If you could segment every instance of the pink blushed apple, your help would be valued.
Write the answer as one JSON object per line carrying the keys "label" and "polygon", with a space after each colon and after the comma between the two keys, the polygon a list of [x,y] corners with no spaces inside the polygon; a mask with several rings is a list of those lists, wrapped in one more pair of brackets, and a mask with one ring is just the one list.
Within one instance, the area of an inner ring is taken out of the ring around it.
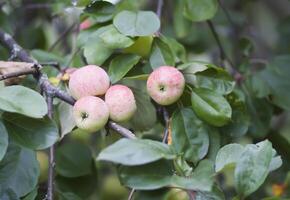
{"label": "pink blushed apple", "polygon": [[147,82],[147,89],[148,93],[154,101],[161,105],[169,105],[177,101],[183,93],[185,85],[185,80],[183,75],[179,70],[174,67],[170,66],[161,66],[153,71],[149,76]]}
{"label": "pink blushed apple", "polygon": [[109,88],[106,93],[105,97],[105,101],[108,106],[110,114],[110,117],[113,121],[120,122],[128,121],[134,114],[137,108],[135,99],[133,93],[129,87],[122,85],[114,85]]}
{"label": "pink blushed apple", "polygon": [[80,99],[81,97],[88,96],[96,96],[105,94],[110,85],[110,80],[108,75],[105,70],[98,66],[94,65],[89,65],[81,68],[75,71],[70,75],[69,84],[69,89],[72,96],[76,99]]}
{"label": "pink blushed apple", "polygon": [[77,100],[73,108],[73,114],[77,127],[83,130],[90,132],[94,132],[99,130],[104,127],[108,120],[109,116],[109,111],[108,107],[104,101],[101,98],[92,96],[87,96],[85,97],[80,98],[82,99]]}

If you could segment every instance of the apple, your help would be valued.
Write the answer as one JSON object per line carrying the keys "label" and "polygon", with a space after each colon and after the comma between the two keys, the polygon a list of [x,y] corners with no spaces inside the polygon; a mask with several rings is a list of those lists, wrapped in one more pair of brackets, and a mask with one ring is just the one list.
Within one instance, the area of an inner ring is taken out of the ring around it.
{"label": "apple", "polygon": [[80,99],[81,97],[88,96],[96,96],[105,94],[110,85],[110,80],[108,75],[105,71],[105,70],[98,66],[94,65],[88,65],[76,70],[70,75],[69,84],[69,89],[72,96],[76,99]]}
{"label": "apple", "polygon": [[100,199],[109,200],[118,200],[127,199],[128,195],[128,189],[120,184],[119,180],[118,180],[117,176],[111,175],[110,175],[106,177],[103,184],[101,196],[102,198]]}
{"label": "apple", "polygon": [[44,152],[42,151],[38,151],[36,152],[37,162],[38,160],[40,170],[39,181],[41,183],[46,181],[48,177],[49,161],[48,155]]}
{"label": "apple", "polygon": [[89,19],[84,20],[79,26],[79,29],[82,30],[84,30],[90,28],[92,24],[91,23]]}
{"label": "apple", "polygon": [[170,66],[161,66],[154,70],[149,76],[147,82],[147,89],[148,93],[154,101],[161,105],[169,105],[177,101],[183,93],[185,85],[185,80],[183,75],[179,70],[174,67]]}
{"label": "apple", "polygon": [[170,191],[166,194],[166,198],[164,199],[169,200],[189,200],[189,197],[186,191],[179,189],[170,189]]}
{"label": "apple", "polygon": [[109,116],[109,111],[108,107],[104,101],[101,98],[92,96],[87,96],[85,97],[80,98],[82,99],[77,100],[73,108],[73,114],[76,124],[77,127],[88,132],[95,132],[99,130],[104,127],[108,120]]}
{"label": "apple", "polygon": [[124,49],[124,52],[127,53],[133,53],[139,55],[143,57],[147,57],[149,54],[150,53],[153,39],[153,36],[141,36],[130,46]]}
{"label": "apple", "polygon": [[131,89],[126,86],[122,85],[114,85],[109,88],[106,93],[105,97],[105,101],[109,109],[110,115],[110,117],[113,121],[120,122],[128,121],[134,114],[137,108],[136,103],[133,92],[132,93]]}

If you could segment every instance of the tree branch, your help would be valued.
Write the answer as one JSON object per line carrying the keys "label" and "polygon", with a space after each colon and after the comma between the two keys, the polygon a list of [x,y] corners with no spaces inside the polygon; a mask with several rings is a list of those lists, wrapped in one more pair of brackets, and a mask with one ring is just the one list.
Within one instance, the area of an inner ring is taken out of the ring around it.
{"label": "tree branch", "polygon": [[19,77],[20,76],[32,74],[36,73],[36,70],[32,68],[30,69],[28,69],[19,71],[6,74],[0,75],[0,81],[15,77]]}
{"label": "tree branch", "polygon": [[[53,200],[54,198],[54,168],[55,164],[54,155],[54,145],[52,145],[49,149],[49,165],[47,189],[47,200]],[[46,95],[46,99],[48,108],[48,116],[51,120],[53,117],[53,98],[49,92],[44,95]]]}

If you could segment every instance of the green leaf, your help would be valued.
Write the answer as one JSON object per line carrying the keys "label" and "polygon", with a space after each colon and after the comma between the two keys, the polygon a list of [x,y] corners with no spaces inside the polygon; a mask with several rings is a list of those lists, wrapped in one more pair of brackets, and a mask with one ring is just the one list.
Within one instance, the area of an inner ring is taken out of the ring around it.
{"label": "green leaf", "polygon": [[0,120],[0,139],[1,137],[0,142],[0,161],[2,160],[7,150],[8,146],[8,134],[6,129],[3,123]]}
{"label": "green leaf", "polygon": [[210,161],[206,160],[201,161],[193,173],[193,174],[187,177],[182,177],[175,174],[173,167],[169,161],[161,160],[156,162],[145,165],[132,167],[121,166],[119,169],[120,179],[123,184],[131,188],[139,190],[153,190],[158,189],[164,187],[175,187],[184,189],[204,191],[210,191],[213,183],[212,177],[213,173],[213,165]]}
{"label": "green leaf", "polygon": [[61,175],[65,177],[77,177],[86,175],[91,173],[92,159],[92,155],[90,150],[86,145],[74,142],[75,143],[67,143],[59,147],[56,152],[56,172]]}
{"label": "green leaf", "polygon": [[81,198],[75,194],[70,192],[67,192],[63,193],[59,193],[59,200],[82,200],[82,198]]}
{"label": "green leaf", "polygon": [[38,191],[38,187],[35,187],[29,194],[25,196],[26,197],[22,199],[24,200],[35,200],[37,196]]}
{"label": "green leaf", "polygon": [[167,44],[170,48],[173,54],[175,59],[175,63],[184,62],[186,62],[187,58],[186,59],[186,55],[187,57],[185,47],[175,39],[170,37],[166,37],[162,35],[161,38],[161,40]]}
{"label": "green leaf", "polygon": [[131,54],[124,54],[114,58],[111,62],[109,67],[109,71],[108,71],[112,84],[113,84],[122,79],[139,61],[141,57],[137,55]]}
{"label": "green leaf", "polygon": [[40,62],[44,62],[42,63],[53,61],[53,62],[57,62],[61,65],[65,63],[65,61],[64,57],[61,56],[56,54],[39,49],[35,49],[30,52],[33,57]]}
{"label": "green leaf", "polygon": [[175,33],[178,39],[179,38],[183,38],[187,36],[189,32],[190,29],[189,28],[191,25],[191,21],[190,21],[183,16],[183,11],[185,3],[185,1],[181,0],[179,1],[174,1],[174,5],[173,20],[173,26]]}
{"label": "green leaf", "polygon": [[5,190],[0,190],[0,199],[7,200],[20,200],[16,193],[11,189],[9,188]]}
{"label": "green leaf", "polygon": [[123,84],[129,86],[132,90],[134,94],[135,100],[136,100],[137,110],[132,118],[129,122],[130,127],[134,130],[137,131],[144,131],[148,130],[153,127],[157,120],[156,111],[156,110],[153,104],[152,105],[151,99],[147,92],[146,85],[146,81],[128,80],[129,79],[125,80],[123,78],[122,83]]}
{"label": "green leaf", "polygon": [[113,50],[108,48],[104,42],[98,37],[92,37],[85,43],[84,48],[84,55],[88,64],[94,64],[99,65],[103,64],[110,55],[112,54]]}
{"label": "green leaf", "polygon": [[290,94],[289,90],[290,86],[289,75],[290,77],[290,71],[288,66],[290,61],[290,57],[288,56],[277,56],[270,62],[266,69],[263,70],[259,73],[254,76],[256,76],[264,81],[264,82],[268,87],[270,91],[271,97],[271,101],[276,105],[284,109],[289,110],[290,110]]}
{"label": "green leaf", "polygon": [[157,31],[159,31],[158,30],[160,26],[160,22],[158,16],[154,13],[150,11],[139,11],[135,12],[131,11],[123,11],[119,13],[114,17],[113,23],[118,30],[123,34],[129,36],[144,36],[151,35]]}
{"label": "green leaf", "polygon": [[9,188],[19,197],[24,196],[30,192],[34,189],[37,183],[39,174],[39,166],[37,161],[35,152],[31,150],[25,148],[21,148],[17,145],[11,144],[8,148],[7,152],[4,158],[0,163],[0,186],[1,190],[5,191]]}
{"label": "green leaf", "polygon": [[84,9],[84,15],[87,15],[91,17],[93,21],[99,23],[103,23],[108,21],[112,19],[115,11],[115,7],[112,3],[105,1],[95,1],[90,4]]}
{"label": "green leaf", "polygon": [[22,86],[9,86],[0,89],[0,109],[4,111],[22,114],[30,117],[37,118],[41,118],[45,115],[47,114],[47,105],[43,97],[38,93],[33,90],[30,89]]}
{"label": "green leaf", "polygon": [[187,63],[180,66],[178,67],[181,68],[185,68],[184,73],[187,82],[189,83],[195,87],[200,88],[205,88],[213,90],[223,95],[228,94],[232,92],[235,86],[235,82],[229,73],[223,69],[219,67],[217,67],[211,64],[202,62],[194,61],[196,62]]}
{"label": "green leaf", "polygon": [[208,192],[201,192],[197,191],[195,199],[198,200],[225,200],[225,197],[222,191],[221,191],[215,184],[212,189],[212,191]]}
{"label": "green leaf", "polygon": [[215,164],[215,171],[218,172],[224,169],[225,167],[235,165],[236,163],[240,158],[245,149],[242,145],[238,144],[228,144],[220,149],[217,154]]}
{"label": "green leaf", "polygon": [[209,139],[207,126],[203,122],[197,118],[192,109],[188,108],[184,108],[179,111],[175,112],[172,117],[172,128],[171,126],[172,134],[172,144],[177,154],[183,155],[186,160],[190,161],[195,163],[204,158],[208,151],[209,145]]}
{"label": "green leaf", "polygon": [[157,68],[157,67],[166,65],[173,66],[175,65],[175,59],[174,54],[171,49],[170,46],[159,38],[155,38],[153,44],[149,61],[150,61],[150,64],[153,69]]}
{"label": "green leaf", "polygon": [[73,115],[73,107],[65,102],[61,101],[58,106],[57,108],[59,120],[60,127],[61,137],[63,137],[67,134],[71,132],[76,125],[75,122]]}
{"label": "green leaf", "polygon": [[269,172],[269,168],[272,158],[272,144],[267,140],[253,145],[247,145],[244,152],[241,155],[236,165],[235,174],[235,187],[240,197],[245,197],[249,195],[258,189],[262,184],[265,180]]}
{"label": "green leaf", "polygon": [[171,150],[168,145],[155,141],[151,140],[139,139],[127,139],[123,138],[101,151],[96,160],[108,161],[120,164],[131,166],[137,165],[141,165],[152,162],[162,159],[173,159],[175,156]]}
{"label": "green leaf", "polygon": [[191,20],[195,22],[203,21],[213,18],[216,13],[218,9],[218,4],[217,0],[185,0],[184,16]]}
{"label": "green leaf", "polygon": [[108,25],[110,26],[107,26],[105,31],[100,34],[99,36],[102,41],[108,48],[115,49],[125,48],[128,47],[134,43],[134,42],[135,41],[130,38],[125,36],[118,31],[113,25]]}
{"label": "green leaf", "polygon": [[232,120],[228,124],[223,127],[221,132],[230,136],[231,137],[237,138],[242,136],[246,134],[250,125],[250,118],[245,102],[244,104],[244,99],[240,99],[245,97],[238,96],[242,93],[238,93],[234,92],[227,96],[229,101],[232,108]]}
{"label": "green leaf", "polygon": [[[60,176],[56,176],[55,180],[56,186],[56,191],[63,194],[68,193],[73,193],[76,199],[67,199],[70,200],[80,200],[76,197],[80,197],[82,199],[89,199],[89,198],[96,189],[98,186],[98,180],[96,172],[93,169],[93,173],[88,175],[74,178],[69,178]],[[68,195],[68,197],[73,197],[73,195]]]}
{"label": "green leaf", "polygon": [[3,115],[4,123],[9,135],[14,141],[23,146],[32,149],[44,149],[54,144],[59,138],[58,130],[56,124],[51,120],[47,118],[40,119],[36,119],[23,116],[18,114],[4,113]]}
{"label": "green leaf", "polygon": [[191,96],[191,100],[193,109],[197,115],[198,117],[212,125],[217,126],[222,126],[228,123],[231,118],[232,112],[230,105],[225,98],[221,95],[211,90],[201,88],[198,88],[194,89]]}

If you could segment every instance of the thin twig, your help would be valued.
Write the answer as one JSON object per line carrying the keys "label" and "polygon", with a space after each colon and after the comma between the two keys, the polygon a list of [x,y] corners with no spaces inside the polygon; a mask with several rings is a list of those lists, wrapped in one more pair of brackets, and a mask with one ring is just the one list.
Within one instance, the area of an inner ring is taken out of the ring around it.
{"label": "thin twig", "polygon": [[207,19],[207,23],[212,33],[217,44],[219,48],[220,53],[220,57],[222,61],[227,61],[229,64],[231,68],[231,73],[236,79],[240,79],[238,80],[239,82],[242,78],[242,76],[238,71],[231,60],[227,55],[224,49],[219,37],[212,21],[208,20]]}
{"label": "thin twig", "polygon": [[1,75],[0,76],[0,81],[15,77],[19,77],[20,76],[32,74],[36,73],[36,70],[33,68],[29,69],[27,69],[15,72],[5,74]]}
{"label": "thin twig", "polygon": [[166,144],[168,143],[169,127],[169,114],[166,108],[164,107],[162,107],[162,111],[163,117],[165,124],[165,128],[164,135],[162,141],[162,142]]}
{"label": "thin twig", "polygon": [[163,0],[158,0],[156,13],[160,20],[162,14]]}
{"label": "thin twig", "polygon": [[131,189],[130,193],[128,197],[128,200],[132,200],[135,192],[136,190],[135,189]]}
{"label": "thin twig", "polygon": [[[47,200],[54,200],[54,168],[55,164],[54,157],[54,145],[52,145],[49,149],[49,168],[48,175],[47,192],[47,197],[46,195]],[[48,109],[48,116],[51,120],[53,117],[53,98],[51,95],[51,93],[46,93],[46,98]]]}
{"label": "thin twig", "polygon": [[65,38],[65,36],[73,30],[77,23],[73,23],[73,24],[69,26],[66,30],[62,32],[58,39],[54,42],[48,50],[48,51],[52,51],[59,43],[60,42]]}
{"label": "thin twig", "polygon": [[218,0],[219,5],[222,9],[225,14],[225,15],[227,19],[231,25],[231,26],[235,27],[235,24],[230,15],[226,8],[223,4],[221,0]]}
{"label": "thin twig", "polygon": [[109,121],[108,124],[109,127],[119,133],[123,136],[130,139],[136,139],[136,137],[131,131],[127,129],[112,121]]}

